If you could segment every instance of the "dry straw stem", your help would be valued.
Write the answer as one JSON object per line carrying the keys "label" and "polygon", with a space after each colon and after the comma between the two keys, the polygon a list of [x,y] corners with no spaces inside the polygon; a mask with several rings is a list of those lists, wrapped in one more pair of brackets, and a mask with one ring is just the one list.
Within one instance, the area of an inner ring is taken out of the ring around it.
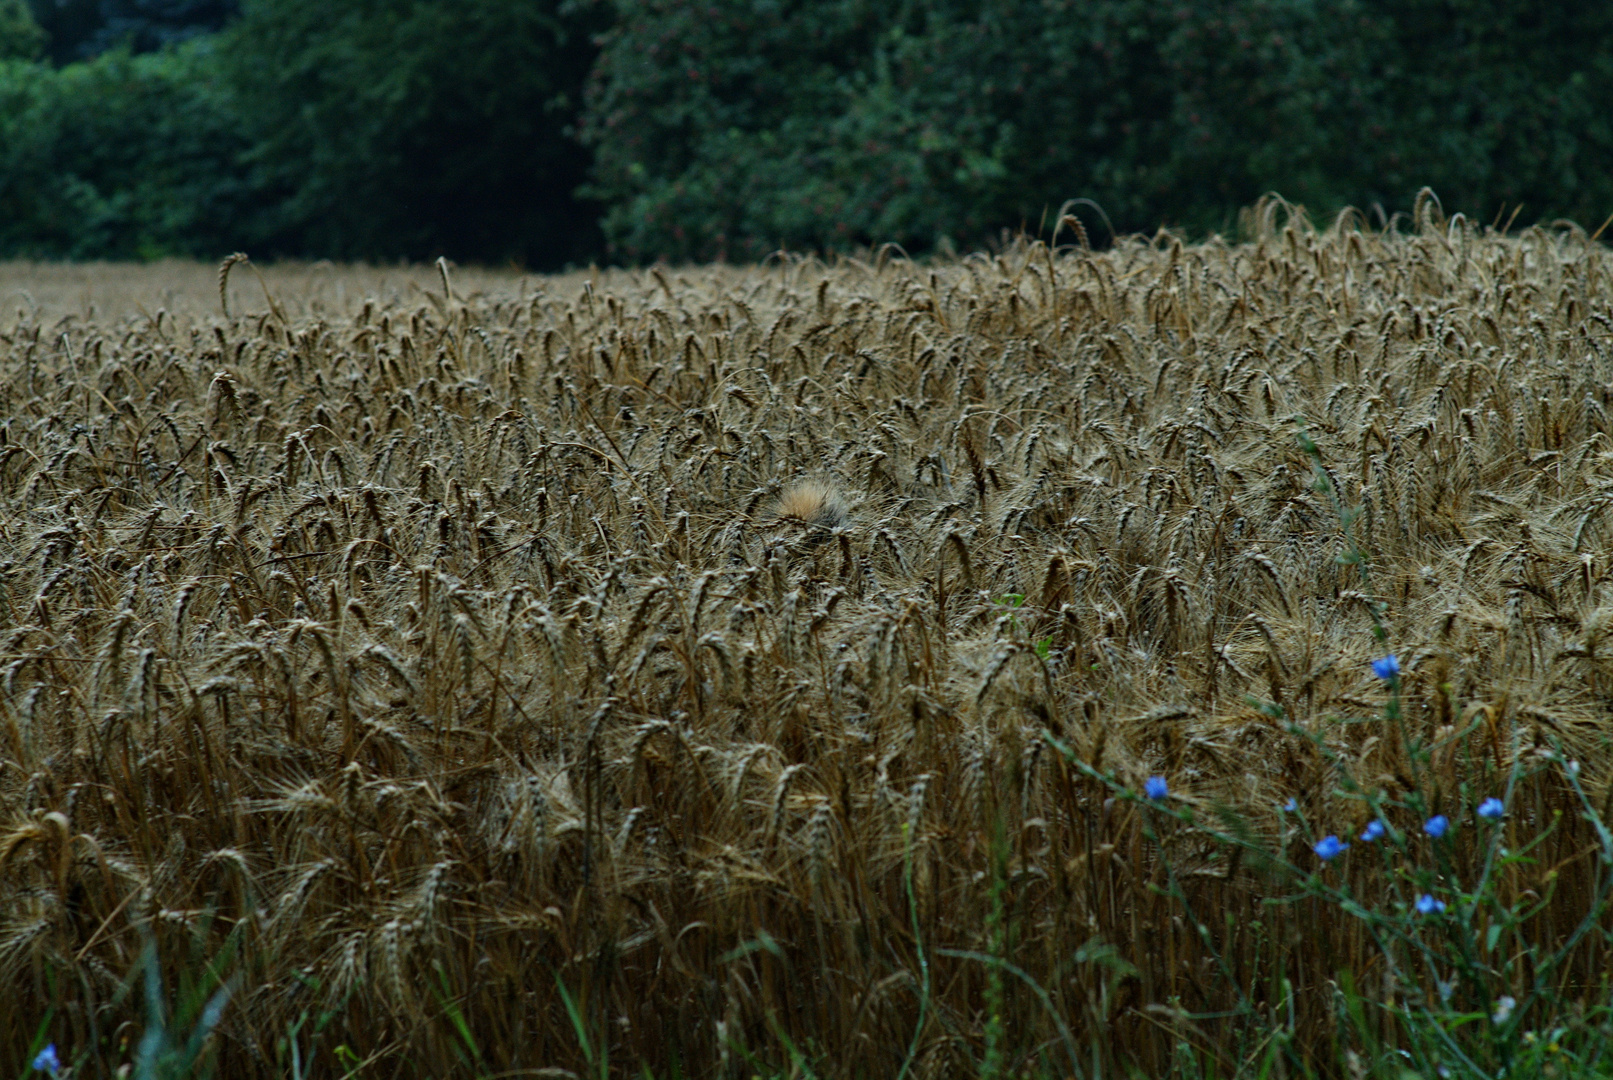
{"label": "dry straw stem", "polygon": [[[241,291],[220,320],[214,267],[15,269],[0,332],[0,1001],[0,1060],[18,1061],[48,1008],[59,1047],[101,1047],[144,1007],[120,989],[150,928],[169,984],[236,934],[239,985],[215,1041],[227,1076],[278,1076],[288,1031],[322,1059],[341,1043],[415,1074],[467,1070],[443,986],[492,1074],[588,1065],[555,977],[610,1060],[705,1076],[789,1037],[828,1076],[894,1076],[913,1045],[913,1076],[966,1073],[982,1052],[989,967],[954,955],[990,950],[992,836],[1006,837],[1001,941],[1106,1069],[1165,1070],[1177,1038],[1147,1006],[1220,1016],[1289,977],[1299,1050],[1325,1056],[1337,1022],[1329,980],[1373,955],[1357,924],[1260,904],[1273,883],[1177,829],[1148,842],[1136,811],[1038,747],[1044,728],[1133,783],[1157,771],[1189,803],[1233,807],[1268,845],[1305,857],[1274,811],[1291,794],[1340,835],[1361,824],[1320,751],[1244,703],[1273,700],[1370,784],[1403,790],[1407,737],[1440,741],[1429,788],[1442,805],[1555,738],[1580,758],[1596,799],[1605,797],[1613,483],[1609,435],[1613,285],[1607,253],[1574,229],[1497,234],[1421,206],[1416,232],[1369,232],[1352,215],[1323,230],[1267,202],[1241,245],[1124,237],[1106,252],[1028,244],[926,265],[899,257],[521,279],[484,274],[305,267],[264,272],[281,313]],[[1518,790],[1507,827],[1527,834],[1569,809],[1533,866],[1507,870],[1505,894],[1557,892],[1529,932],[1548,945],[1574,924],[1596,847],[1561,787],[1541,778]],[[1342,528],[1294,435],[1301,416],[1371,552],[1373,596],[1338,562]],[[1380,604],[1405,669],[1405,730],[1379,723],[1368,601]],[[1014,982],[1002,994],[1015,1054],[1058,1036],[1040,999]],[[1224,967],[1158,890],[1167,854]],[[1595,935],[1583,939],[1566,993],[1587,996],[1608,962]],[[1094,938],[1112,943],[1131,969],[1072,960]],[[1231,1021],[1205,1020],[1199,1043],[1233,1054]],[[918,1039],[920,936],[932,970]],[[1476,829],[1454,832],[1455,866],[1473,859]],[[1365,874],[1354,887],[1381,902],[1382,880]]]}

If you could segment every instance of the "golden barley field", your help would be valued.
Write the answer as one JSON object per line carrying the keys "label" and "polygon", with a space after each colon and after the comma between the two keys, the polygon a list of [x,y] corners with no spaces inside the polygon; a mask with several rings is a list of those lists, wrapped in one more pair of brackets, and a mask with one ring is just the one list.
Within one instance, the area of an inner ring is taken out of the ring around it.
{"label": "golden barley field", "polygon": [[[198,1062],[222,1076],[1065,1076],[1166,1075],[1188,1058],[1233,1076],[1280,1043],[1279,1071],[1369,1057],[1344,998],[1404,999],[1365,925],[1309,897],[1277,869],[1286,859],[1388,905],[1408,887],[1361,845],[1326,867],[1310,853],[1317,834],[1359,834],[1371,811],[1340,777],[1397,797],[1415,790],[1458,824],[1438,855],[1451,879],[1477,874],[1484,848],[1471,804],[1514,780],[1502,829],[1516,846],[1556,822],[1529,859],[1496,872],[1505,896],[1539,900],[1517,939],[1569,951],[1551,978],[1570,1010],[1606,998],[1607,919],[1573,930],[1609,871],[1570,777],[1597,806],[1608,796],[1613,608],[1613,259],[1576,227],[1499,234],[1423,203],[1414,226],[1378,232],[1350,213],[1323,227],[1270,200],[1249,214],[1246,243],[1134,237],[1092,252],[1081,235],[926,263],[887,248],[864,258],[534,276],[446,267],[227,266],[0,266],[0,1067],[24,1062],[45,1031],[80,1076],[113,1076],[156,1026],[175,1039],[217,1019]],[[1248,847],[1231,849],[1126,793],[1157,774],[1175,811],[1239,824]],[[1402,663],[1400,720],[1369,662],[1392,650]],[[1385,1012],[1366,1023],[1392,1047],[1396,1023]],[[1338,559],[1355,537],[1369,573]]]}

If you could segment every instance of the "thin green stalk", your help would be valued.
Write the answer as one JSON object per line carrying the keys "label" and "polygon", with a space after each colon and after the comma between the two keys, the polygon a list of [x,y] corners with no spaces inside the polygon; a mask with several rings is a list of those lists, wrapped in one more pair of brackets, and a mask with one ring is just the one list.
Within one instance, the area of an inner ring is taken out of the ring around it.
{"label": "thin green stalk", "polygon": [[[990,910],[988,917],[988,946],[992,956],[1006,964],[1005,895],[1007,890],[1006,871],[1006,841],[1000,809],[994,805],[992,815]],[[981,1080],[996,1080],[1004,1071],[1006,1053],[1003,1045],[1005,990],[1001,966],[991,965],[987,973],[986,1004],[988,1013],[985,1034],[985,1054],[981,1069]]]}
{"label": "thin green stalk", "polygon": [[919,1013],[907,1053],[896,1080],[905,1080],[916,1058],[922,1033],[925,1026],[931,990],[931,974],[925,951],[915,892],[913,886],[913,846],[910,826],[904,822],[902,827],[904,839],[904,881],[921,976],[920,987]]}
{"label": "thin green stalk", "polygon": [[[1073,1034],[1056,1008],[1048,992],[1027,972],[1002,957],[976,951],[941,948],[935,950],[939,955],[975,961],[987,965],[989,972],[998,972],[997,979],[1001,981],[1001,972],[1005,972],[1019,979],[1032,990],[1057,1029],[1071,1062],[1072,1074],[1079,1080],[1084,1080],[1085,1073],[1080,1064],[1075,1045]],[[983,1066],[982,1077],[988,1075]]]}

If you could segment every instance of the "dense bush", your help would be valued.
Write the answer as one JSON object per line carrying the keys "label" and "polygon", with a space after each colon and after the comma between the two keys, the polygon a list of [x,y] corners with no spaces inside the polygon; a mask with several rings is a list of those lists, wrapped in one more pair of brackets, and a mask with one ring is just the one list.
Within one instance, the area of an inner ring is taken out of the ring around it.
{"label": "dense bush", "polygon": [[[160,252],[428,259],[436,255],[549,268],[606,254],[621,259],[755,257],[781,246],[823,248],[897,241],[918,252],[949,238],[972,247],[1007,229],[1045,229],[1066,198],[1096,199],[1122,232],[1168,225],[1196,234],[1232,228],[1237,208],[1274,189],[1322,216],[1348,204],[1395,213],[1426,183],[1450,210],[1489,218],[1522,207],[1521,223],[1566,216],[1593,226],[1613,209],[1613,28],[1613,7],[1524,5],[1521,1],[1255,0],[1162,4],[1131,0],[944,0],[896,5],[867,0],[538,0],[353,0],[30,0],[45,19],[56,61],[123,39],[126,50],[54,68],[13,62],[0,77],[0,254],[119,255]],[[43,43],[21,0],[0,0],[0,58],[36,56]],[[236,10],[223,32],[142,56],[140,50],[204,28]]]}
{"label": "dense bush", "polygon": [[464,0],[430,3],[407,0],[355,0],[335,7],[320,0],[250,0],[220,42],[221,66],[239,95],[242,123],[252,140],[251,175],[273,212],[257,242],[272,253],[335,257],[429,257],[439,253],[486,262],[513,259],[548,268],[596,249],[597,209],[579,207],[572,194],[585,177],[588,157],[568,133],[593,52],[594,8],[567,14],[558,1]]}
{"label": "dense bush", "polygon": [[240,234],[256,194],[232,164],[247,145],[234,126],[229,99],[211,73],[205,42],[185,48],[135,57],[121,49],[57,70],[29,61],[0,62],[0,253],[77,258],[147,258],[177,254],[209,255],[228,250]]}
{"label": "dense bush", "polygon": [[21,0],[0,0],[0,60],[19,59],[31,59],[39,54],[46,40],[44,33],[33,18],[29,9]]}
{"label": "dense bush", "polygon": [[[166,254],[219,255],[241,247],[261,255],[510,260],[550,269],[598,250],[597,209],[578,203],[573,193],[585,178],[587,154],[568,133],[593,52],[590,36],[599,8],[563,15],[557,2],[516,4],[495,0],[442,3],[372,0],[333,7],[311,0],[258,0],[220,35],[138,56],[123,48],[59,68],[17,60],[0,67],[0,253],[69,257],[149,257]],[[38,41],[18,32],[13,53],[37,50]]]}
{"label": "dense bush", "polygon": [[604,228],[622,254],[685,257],[727,254],[756,255],[774,247],[924,237],[970,225],[987,226],[1013,184],[1007,170],[1013,131],[982,102],[977,78],[957,79],[966,54],[1001,52],[993,42],[967,40],[974,28],[940,2],[907,19],[874,0],[836,0],[818,5],[723,3],[704,5],[621,3],[591,87],[585,134],[597,153],[595,194],[608,205]]}
{"label": "dense bush", "polygon": [[1095,197],[1124,231],[1172,224],[1196,231],[1227,227],[1235,208],[1274,188],[1322,213],[1348,203],[1404,208],[1419,185],[1432,184],[1451,208],[1492,215],[1503,201],[1528,203],[1528,219],[1564,214],[1590,220],[1613,210],[1613,180],[1605,167],[1612,150],[1613,58],[1586,43],[1613,39],[1613,12],[1596,6],[1543,9],[1503,0],[1454,7],[1439,0],[1353,0],[1325,6],[1297,0],[1162,5],[1135,1],[896,5],[844,0],[810,6],[718,0],[697,6],[618,0],[617,19],[596,69],[585,130],[597,156],[595,193],[608,207],[604,227],[616,251],[627,256],[755,254],[772,248],[896,240],[923,248],[945,234],[973,244],[994,227],[1036,225],[1068,196]]}
{"label": "dense bush", "polygon": [[221,29],[238,7],[237,0],[26,0],[39,26],[47,33],[49,57],[58,64],[87,59],[121,46],[137,53],[151,51]]}

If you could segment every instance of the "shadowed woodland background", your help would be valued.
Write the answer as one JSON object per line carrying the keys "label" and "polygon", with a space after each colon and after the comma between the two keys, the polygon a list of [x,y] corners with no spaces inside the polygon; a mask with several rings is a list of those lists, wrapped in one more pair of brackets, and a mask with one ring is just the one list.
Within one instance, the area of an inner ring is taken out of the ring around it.
{"label": "shadowed woodland background", "polygon": [[[1004,229],[1044,235],[1066,198],[1095,199],[1119,233],[1169,226],[1196,235],[1235,229],[1235,211],[1272,189],[1324,216],[1346,204],[1394,215],[1426,183],[1440,193],[1446,211],[1521,225],[1569,216],[1593,230],[1613,206],[1613,10],[1604,5],[1280,0],[1166,4],[1125,0],[896,4],[859,0],[680,3],[354,0],[0,0],[0,128],[0,256],[146,258],[168,255],[428,260],[437,256],[550,270],[589,261],[755,259],[779,248],[828,250],[899,242],[911,252],[997,243]],[[1099,215],[1083,210],[1099,244],[1110,242]]]}

